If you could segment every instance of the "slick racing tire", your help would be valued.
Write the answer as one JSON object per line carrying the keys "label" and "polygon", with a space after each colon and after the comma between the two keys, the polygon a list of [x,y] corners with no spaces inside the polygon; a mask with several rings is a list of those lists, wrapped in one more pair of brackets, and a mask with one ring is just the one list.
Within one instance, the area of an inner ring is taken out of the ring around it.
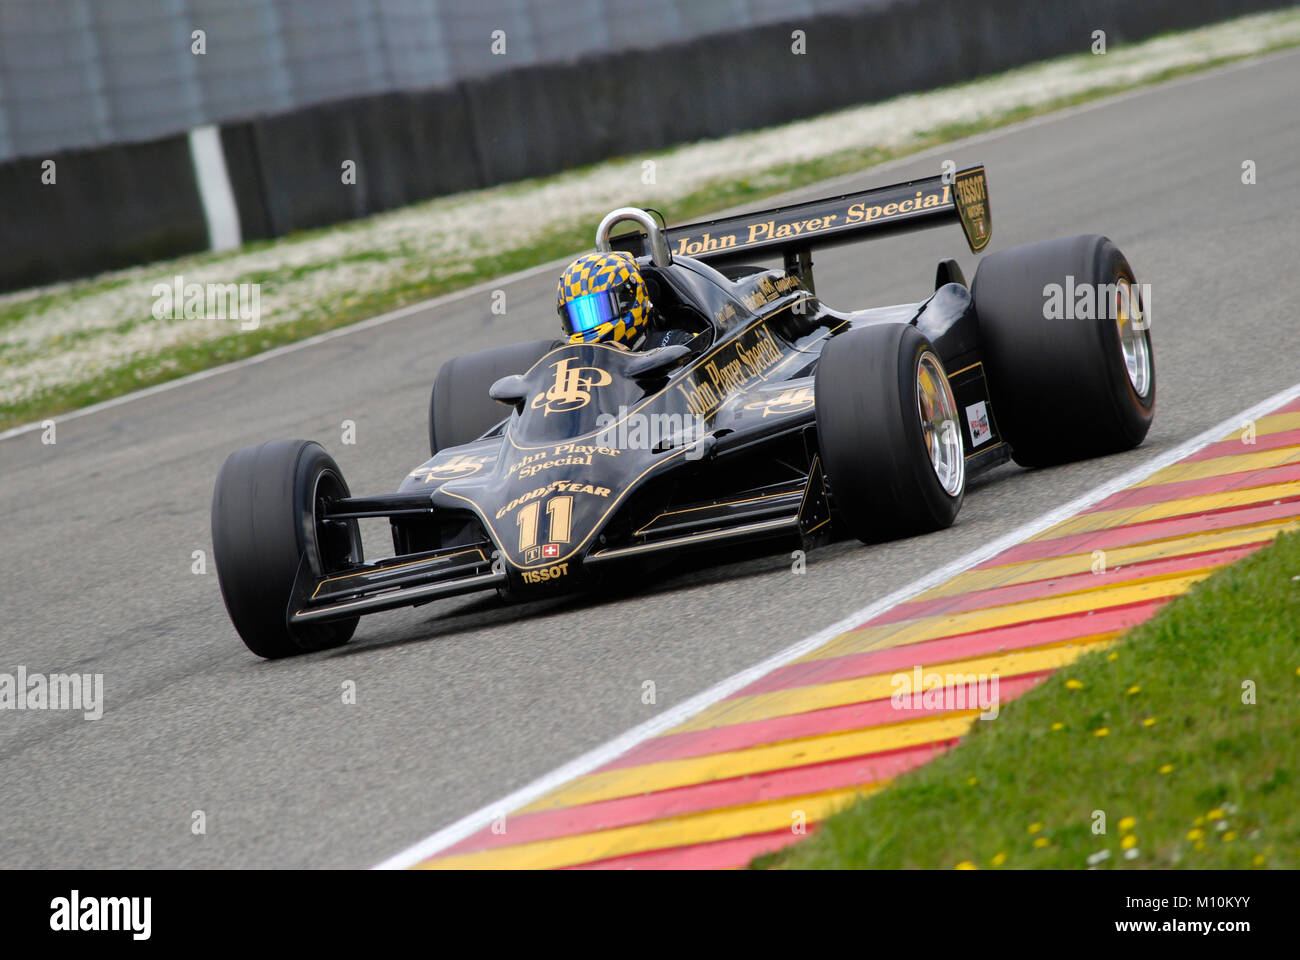
{"label": "slick racing tire", "polygon": [[[1108,238],[1092,235],[1046,241],[998,252],[983,259],[976,272],[972,295],[981,331],[994,416],[1019,465],[1046,466],[1130,449],[1143,441],[1151,425],[1156,395],[1155,364],[1140,288],[1125,257]],[[1132,293],[1120,300],[1115,293],[1123,287]]]}
{"label": "slick racing tire", "polygon": [[212,538],[219,583],[231,621],[248,648],[260,657],[274,659],[343,645],[352,637],[358,618],[289,626],[288,610],[300,561],[305,553],[312,575],[318,578],[362,559],[361,542],[356,521],[320,522],[319,505],[323,497],[349,497],[349,489],[335,461],[315,442],[286,439],[245,448],[228,456],[217,475],[212,506]]}
{"label": "slick racing tire", "polygon": [[952,525],[963,501],[965,488],[964,448],[957,408],[943,365],[928,338],[910,324],[883,323],[852,330],[831,339],[820,356],[815,381],[816,422],[820,453],[836,516],[851,535],[868,542],[928,532]]}
{"label": "slick racing tire", "polygon": [[431,392],[429,414],[430,454],[435,455],[441,450],[473,441],[507,417],[510,408],[488,397],[488,389],[501,377],[524,373],[557,343],[553,339],[518,344],[486,350],[447,361],[440,369]]}

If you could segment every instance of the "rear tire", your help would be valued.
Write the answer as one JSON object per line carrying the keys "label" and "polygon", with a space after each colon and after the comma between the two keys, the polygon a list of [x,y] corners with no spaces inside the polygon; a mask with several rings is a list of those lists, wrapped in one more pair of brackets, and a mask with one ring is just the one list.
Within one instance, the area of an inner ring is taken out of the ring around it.
{"label": "rear tire", "polygon": [[501,377],[524,373],[557,344],[552,339],[511,345],[482,351],[447,361],[440,369],[431,392],[429,414],[430,454],[435,455],[441,450],[475,440],[505,418],[509,411],[506,406],[488,397],[488,389]]}
{"label": "rear tire", "polygon": [[[836,514],[850,533],[866,543],[927,532],[951,526],[963,502],[965,486],[964,449],[955,401],[942,364],[929,339],[909,324],[883,323],[849,331],[833,338],[822,351],[815,378],[816,419],[821,459],[830,485]],[[923,421],[922,406],[930,408],[929,427]],[[925,384],[923,402],[917,388]]]}
{"label": "rear tire", "polygon": [[977,270],[972,293],[982,335],[994,416],[1019,465],[1044,466],[1131,449],[1141,443],[1151,426],[1156,396],[1155,367],[1148,328],[1113,314],[1100,319],[1047,319],[1047,284],[1059,284],[1066,295],[1063,305],[1068,305],[1069,276],[1075,288],[1125,283],[1140,294],[1127,259],[1109,239],[1099,236],[1076,236],[1014,248],[984,257]]}
{"label": "rear tire", "polygon": [[215,486],[211,516],[213,548],[219,583],[230,618],[247,647],[258,656],[271,659],[343,645],[353,636],[358,618],[289,627],[288,608],[300,560],[305,552],[313,574],[318,578],[361,559],[361,541],[356,521],[319,523],[317,504],[322,497],[349,497],[349,490],[335,461],[315,442],[288,439],[249,447],[230,455],[220,469]]}

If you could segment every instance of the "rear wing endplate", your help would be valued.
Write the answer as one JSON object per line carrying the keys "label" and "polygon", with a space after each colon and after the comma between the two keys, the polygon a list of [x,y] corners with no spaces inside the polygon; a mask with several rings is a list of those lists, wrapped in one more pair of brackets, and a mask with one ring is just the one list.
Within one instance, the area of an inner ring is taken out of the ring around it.
{"label": "rear wing endplate", "polygon": [[[810,250],[930,227],[953,221],[960,223],[971,251],[976,254],[990,242],[992,227],[985,171],[983,165],[944,175],[725,218],[668,228],[665,232],[671,255],[692,257],[711,263],[727,263],[780,255],[789,262],[806,257]],[[639,232],[612,238],[612,246],[641,256],[645,240]]]}

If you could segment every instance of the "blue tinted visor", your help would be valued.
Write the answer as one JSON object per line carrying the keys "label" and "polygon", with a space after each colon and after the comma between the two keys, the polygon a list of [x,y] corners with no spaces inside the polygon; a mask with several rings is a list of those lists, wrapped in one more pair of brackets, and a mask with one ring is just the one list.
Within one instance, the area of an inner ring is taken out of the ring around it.
{"label": "blue tinted visor", "polygon": [[562,320],[568,333],[572,334],[585,333],[602,324],[613,321],[620,315],[617,305],[614,291],[608,290],[578,297],[565,304],[562,309]]}

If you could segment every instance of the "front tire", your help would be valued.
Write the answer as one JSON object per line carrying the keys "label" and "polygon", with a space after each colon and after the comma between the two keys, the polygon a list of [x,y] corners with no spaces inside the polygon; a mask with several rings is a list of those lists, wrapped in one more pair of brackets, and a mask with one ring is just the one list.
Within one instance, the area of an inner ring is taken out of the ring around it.
{"label": "front tire", "polygon": [[509,412],[507,407],[489,397],[488,390],[501,377],[524,373],[557,344],[552,339],[493,348],[447,361],[440,369],[431,392],[428,423],[431,456],[442,450],[472,441],[506,418]]}
{"label": "front tire", "polygon": [[319,518],[320,500],[351,495],[336,462],[315,442],[288,439],[249,447],[230,455],[220,469],[215,486],[211,515],[213,548],[219,583],[231,621],[247,647],[260,657],[274,659],[346,644],[355,630],[358,618],[290,627],[287,613],[300,560],[305,553],[313,575],[317,578],[361,560],[361,540],[356,522],[322,522]]}
{"label": "front tire", "polygon": [[821,353],[815,380],[816,419],[820,451],[837,516],[851,534],[866,542],[918,534],[951,526],[963,502],[965,487],[964,449],[956,405],[943,365],[928,338],[910,324],[887,323],[851,330],[832,339]]}
{"label": "front tire", "polygon": [[[1155,365],[1138,286],[1126,258],[1109,239],[1099,236],[1076,236],[1013,248],[984,258],[977,269],[972,294],[983,340],[994,416],[1019,465],[1046,466],[1130,449],[1140,444],[1151,426],[1156,396]],[[1057,304],[1077,313],[1070,291],[1092,289],[1094,314],[1115,314],[1087,319],[1051,318],[1050,285],[1064,292]],[[1126,287],[1137,294],[1130,297],[1131,310],[1115,309],[1104,286]]]}

